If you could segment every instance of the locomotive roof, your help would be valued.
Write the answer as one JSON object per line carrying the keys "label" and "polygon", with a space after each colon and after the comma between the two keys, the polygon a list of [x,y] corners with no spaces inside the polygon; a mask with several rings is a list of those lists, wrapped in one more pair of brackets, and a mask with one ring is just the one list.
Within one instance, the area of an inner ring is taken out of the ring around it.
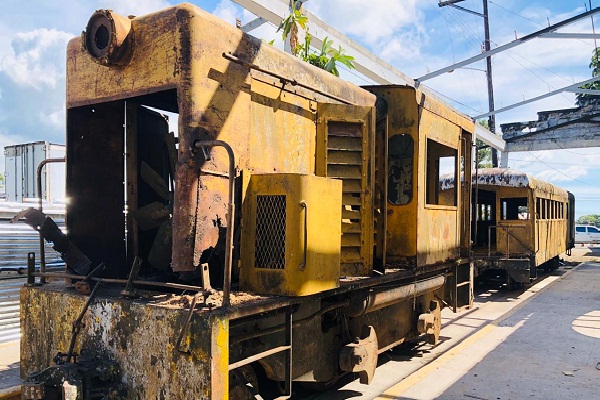
{"label": "locomotive roof", "polygon": [[532,189],[539,190],[549,193],[567,196],[567,191],[548,182],[539,179],[527,173],[516,170],[504,168],[484,168],[477,171],[477,177],[473,176],[473,184],[477,183],[480,185],[485,185],[509,187],[528,187]]}

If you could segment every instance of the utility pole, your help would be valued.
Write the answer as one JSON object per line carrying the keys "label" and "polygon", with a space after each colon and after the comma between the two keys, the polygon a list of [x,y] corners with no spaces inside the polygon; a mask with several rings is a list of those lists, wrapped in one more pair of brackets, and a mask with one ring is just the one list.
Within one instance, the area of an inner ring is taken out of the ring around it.
{"label": "utility pole", "polygon": [[[484,19],[484,48],[487,53],[491,50],[490,39],[489,23],[488,0],[483,0],[483,14],[465,8],[455,4],[465,0],[448,0],[446,1],[441,1],[437,4],[441,7],[448,5],[465,12],[480,16]],[[488,101],[489,111],[491,112],[495,110],[494,101],[491,56],[486,56],[486,73],[488,93]],[[495,134],[495,114],[493,114],[488,117],[488,127],[489,131]],[[498,167],[498,154],[496,149],[492,148],[492,163],[493,167]]]}
{"label": "utility pole", "polygon": [[[490,112],[495,110],[493,89],[492,70],[492,65],[491,56],[486,57],[486,72],[488,92],[488,98],[489,110]],[[491,50],[490,39],[488,4],[488,0],[483,0],[484,30],[485,40],[484,45],[486,53]],[[493,114],[488,117],[488,129],[495,134],[495,114]],[[491,147],[492,159],[492,167],[498,167],[498,151]]]}

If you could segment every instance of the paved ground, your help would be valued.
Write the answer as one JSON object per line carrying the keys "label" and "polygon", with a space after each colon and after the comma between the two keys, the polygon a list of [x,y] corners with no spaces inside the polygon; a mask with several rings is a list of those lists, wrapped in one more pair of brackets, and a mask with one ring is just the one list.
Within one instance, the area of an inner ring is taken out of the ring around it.
{"label": "paved ground", "polygon": [[447,360],[433,362],[428,372],[409,382],[414,384],[397,393],[388,390],[383,398],[422,399],[466,399],[585,399],[600,398],[598,383],[600,374],[600,263],[585,263],[556,283],[542,294],[528,302],[511,315],[485,327],[470,345]]}

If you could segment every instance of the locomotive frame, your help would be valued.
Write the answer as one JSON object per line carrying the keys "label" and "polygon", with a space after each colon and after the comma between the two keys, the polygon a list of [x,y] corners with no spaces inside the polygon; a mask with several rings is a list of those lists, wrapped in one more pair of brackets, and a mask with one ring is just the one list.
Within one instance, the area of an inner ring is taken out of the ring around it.
{"label": "locomotive frame", "polygon": [[[67,387],[83,397],[98,380],[86,378],[92,364],[102,359],[112,381],[98,386],[127,398],[221,398],[250,396],[246,383],[258,386],[266,379],[283,383],[284,392],[290,396],[292,381],[327,384],[345,373],[357,372],[365,384],[372,381],[378,354],[422,334],[433,344],[439,337],[441,307],[471,307],[473,272],[470,256],[470,212],[473,121],[420,90],[400,85],[357,87],[267,45],[194,6],[183,4],[130,20],[103,9],[93,14],[83,35],[69,42],[67,53],[67,226],[69,242],[90,259],[83,274],[34,273],[55,281],[22,288],[22,376],[33,371],[52,371],[30,377],[23,393],[57,393]],[[55,279],[95,282],[94,291],[77,291]],[[178,114],[177,134],[170,134],[167,118],[157,110]],[[441,177],[450,171],[459,183],[453,190],[443,190]],[[62,253],[69,269],[71,248]],[[73,335],[71,321],[82,323]]]}

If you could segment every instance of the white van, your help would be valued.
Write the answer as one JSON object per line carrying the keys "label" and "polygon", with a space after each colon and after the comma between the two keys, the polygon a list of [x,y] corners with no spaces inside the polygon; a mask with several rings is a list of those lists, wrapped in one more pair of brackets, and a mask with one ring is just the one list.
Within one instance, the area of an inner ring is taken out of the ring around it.
{"label": "white van", "polygon": [[596,227],[590,226],[575,226],[575,243],[592,244],[600,244],[600,229]]}

